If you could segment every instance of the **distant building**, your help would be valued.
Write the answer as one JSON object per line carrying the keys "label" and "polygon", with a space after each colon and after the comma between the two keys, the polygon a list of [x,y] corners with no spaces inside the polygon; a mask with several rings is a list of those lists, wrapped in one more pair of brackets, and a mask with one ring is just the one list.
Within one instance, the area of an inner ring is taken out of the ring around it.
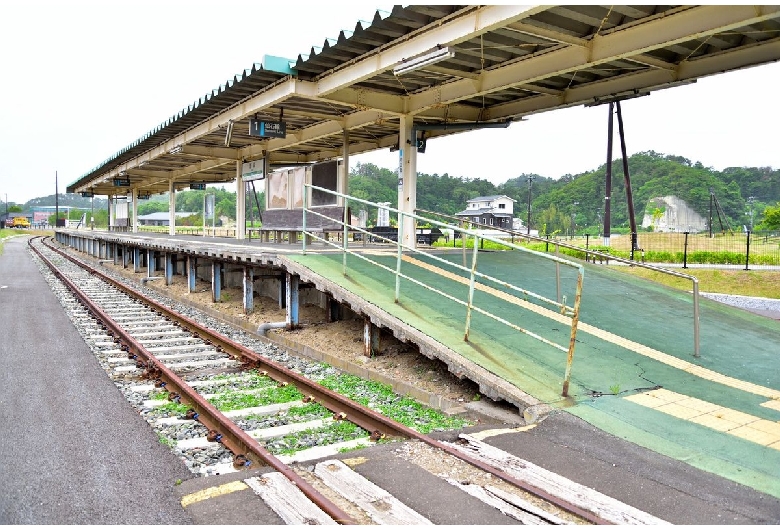
{"label": "distant building", "polygon": [[[150,214],[138,216],[138,222],[139,226],[169,226],[170,223],[169,212],[158,212]],[[194,215],[198,212],[175,212],[176,219],[189,216]]]}
{"label": "distant building", "polygon": [[505,195],[495,195],[472,198],[468,200],[466,209],[454,215],[466,222],[484,225],[488,227],[493,226],[499,228],[510,230],[514,229],[513,220],[513,204],[515,200]]}

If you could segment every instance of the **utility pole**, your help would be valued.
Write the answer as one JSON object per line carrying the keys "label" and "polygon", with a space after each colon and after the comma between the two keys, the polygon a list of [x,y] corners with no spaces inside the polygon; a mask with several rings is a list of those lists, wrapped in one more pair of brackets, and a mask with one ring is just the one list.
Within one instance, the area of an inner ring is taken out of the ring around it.
{"label": "utility pole", "polygon": [[535,177],[530,175],[527,177],[528,183],[528,194],[527,217],[527,235],[530,235],[531,207],[532,187],[532,183]]}
{"label": "utility pole", "polygon": [[57,171],[55,171],[55,230],[58,225],[59,216],[58,197],[58,180]]}
{"label": "utility pole", "polygon": [[750,219],[750,224],[749,231],[752,232],[753,230],[753,224],[754,216],[753,203],[755,199],[755,197],[751,196],[749,197],[748,198],[749,211]]}
{"label": "utility pole", "polygon": [[608,135],[608,146],[607,151],[606,174],[605,198],[604,209],[603,234],[603,245],[609,248],[610,244],[611,228],[611,210],[610,205],[612,182],[612,153],[613,131],[613,123],[614,103],[610,101],[609,106]]}
{"label": "utility pole", "polygon": [[571,221],[571,236],[574,237],[575,235],[575,230],[576,226],[575,222],[576,212],[576,207],[579,203],[575,201],[572,206]]}

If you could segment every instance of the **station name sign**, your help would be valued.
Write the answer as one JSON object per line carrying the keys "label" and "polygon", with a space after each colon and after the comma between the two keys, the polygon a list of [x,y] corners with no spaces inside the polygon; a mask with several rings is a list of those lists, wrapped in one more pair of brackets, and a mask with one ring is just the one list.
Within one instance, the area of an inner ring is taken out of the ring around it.
{"label": "station name sign", "polygon": [[264,178],[264,159],[257,160],[243,163],[242,166],[242,177],[243,181],[248,181],[259,180]]}
{"label": "station name sign", "polygon": [[206,184],[204,183],[190,183],[190,189],[193,190],[205,190],[206,188]]}
{"label": "station name sign", "polygon": [[81,192],[81,197],[94,197],[94,193],[92,192]]}
{"label": "station name sign", "polygon": [[114,181],[114,186],[119,186],[117,187],[125,186],[129,186],[130,184],[130,179],[128,178],[115,178]]}
{"label": "station name sign", "polygon": [[256,136],[270,138],[286,138],[286,122],[280,121],[273,121],[250,119],[249,122],[249,132],[250,136]]}

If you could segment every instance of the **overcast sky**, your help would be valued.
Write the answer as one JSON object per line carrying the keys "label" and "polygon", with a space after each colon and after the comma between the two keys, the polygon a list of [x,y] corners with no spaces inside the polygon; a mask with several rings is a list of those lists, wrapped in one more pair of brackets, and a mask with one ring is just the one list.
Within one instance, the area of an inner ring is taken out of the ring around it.
{"label": "overcast sky", "polygon": [[[0,85],[0,200],[18,203],[54,193],[56,171],[60,191],[147,132],[254,63],[260,63],[264,54],[294,58],[329,38],[336,38],[341,29],[352,30],[359,19],[371,20],[376,4],[316,2],[126,0],[90,1],[0,0],[3,16],[0,38],[2,81]],[[660,91],[622,104],[628,154],[649,150],[683,156],[718,170],[731,166],[780,166],[777,128],[780,123],[780,105],[776,96],[780,73],[780,65],[774,64],[702,79],[693,85]],[[487,130],[429,141],[426,153],[418,155],[418,172],[486,179],[498,184],[526,172],[556,178],[594,169],[606,161],[607,109],[578,107],[534,115],[505,129]],[[389,168],[397,168],[397,153],[383,151],[350,158]],[[616,143],[613,157],[621,156]]]}

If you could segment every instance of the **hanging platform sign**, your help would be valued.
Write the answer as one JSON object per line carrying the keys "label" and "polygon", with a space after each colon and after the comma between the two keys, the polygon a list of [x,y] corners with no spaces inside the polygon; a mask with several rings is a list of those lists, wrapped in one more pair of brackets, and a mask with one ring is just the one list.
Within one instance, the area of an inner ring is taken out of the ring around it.
{"label": "hanging platform sign", "polygon": [[205,190],[206,188],[206,183],[196,183],[192,182],[194,183],[190,183],[190,189],[193,190]]}
{"label": "hanging platform sign", "polygon": [[252,136],[257,136],[267,138],[286,138],[286,122],[280,121],[273,121],[250,119],[249,122],[249,134]]}
{"label": "hanging platform sign", "polygon": [[84,197],[94,197],[94,193],[92,192],[81,192],[81,196]]}
{"label": "hanging platform sign", "polygon": [[128,178],[115,178],[114,181],[114,186],[120,187],[125,186],[130,186],[130,179]]}
{"label": "hanging platform sign", "polygon": [[264,159],[259,160],[242,163],[242,177],[243,181],[248,181],[259,180],[265,178],[264,171]]}

